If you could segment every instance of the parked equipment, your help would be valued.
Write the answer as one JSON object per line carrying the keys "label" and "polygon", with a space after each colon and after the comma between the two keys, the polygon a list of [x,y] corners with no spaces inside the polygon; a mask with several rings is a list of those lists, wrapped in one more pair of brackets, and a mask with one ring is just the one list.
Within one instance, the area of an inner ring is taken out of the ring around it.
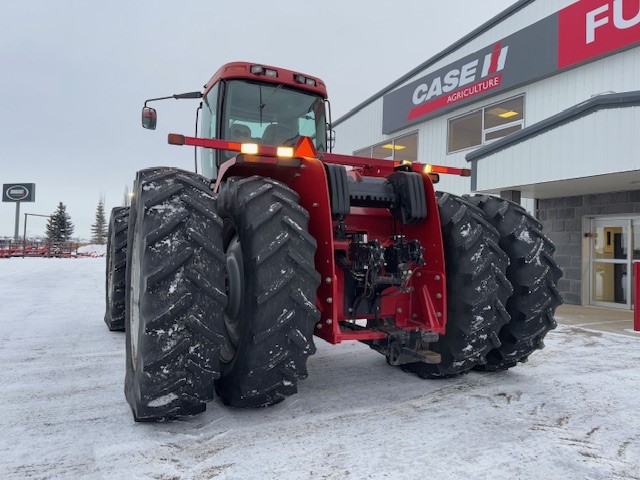
{"label": "parked equipment", "polygon": [[[542,346],[542,339],[555,325],[553,313],[562,300],[555,286],[562,273],[553,259],[553,244],[540,232],[540,224],[517,205],[491,196],[458,196],[433,190],[439,174],[470,175],[467,169],[332,154],[331,147],[330,110],[324,83],[316,77],[270,66],[239,62],[224,65],[200,91],[145,101],[142,119],[144,128],[156,127],[157,113],[146,103],[167,98],[200,98],[201,129],[194,137],[169,134],[169,144],[199,147],[201,166],[200,174],[165,166],[138,171],[127,226],[124,314],[127,350],[125,392],[136,421],[156,421],[202,412],[215,391],[225,404],[236,407],[258,407],[276,404],[297,391],[297,382],[307,376],[306,359],[315,352],[313,334],[333,344],[349,340],[361,341],[386,356],[388,363],[426,378],[447,378],[475,370],[508,369]],[[107,273],[112,285],[119,285],[120,250],[113,247]],[[107,279],[107,311],[119,318],[118,295]],[[121,245],[121,240],[110,234],[110,243]]]}

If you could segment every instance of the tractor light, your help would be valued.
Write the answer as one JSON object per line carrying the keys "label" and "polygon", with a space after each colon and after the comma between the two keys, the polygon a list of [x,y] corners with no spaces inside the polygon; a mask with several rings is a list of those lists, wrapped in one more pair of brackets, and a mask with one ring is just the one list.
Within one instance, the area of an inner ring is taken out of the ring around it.
{"label": "tractor light", "polygon": [[400,160],[402,161],[397,161],[393,162],[394,166],[394,171],[396,171],[413,172],[414,170],[413,166],[413,162],[408,160]]}
{"label": "tractor light", "polygon": [[309,78],[301,74],[294,74],[294,80],[299,83],[304,84],[315,87],[317,83],[315,79],[311,78]]}
{"label": "tractor light", "polygon": [[315,79],[306,77],[304,75],[300,74],[294,74],[294,80],[299,83],[304,84],[315,87],[317,84]]}
{"label": "tractor light", "polygon": [[185,143],[185,137],[184,135],[176,134],[169,134],[168,137],[168,143],[174,145],[184,145]]}
{"label": "tractor light", "polygon": [[433,173],[442,174],[458,175],[459,176],[467,177],[471,176],[471,169],[452,167],[444,166],[427,164],[424,168],[424,173],[429,174]]}
{"label": "tractor light", "polygon": [[277,78],[278,76],[277,71],[274,69],[270,69],[263,67],[265,66],[258,65],[254,65],[250,67],[250,73],[257,75],[264,75],[271,78]]}
{"label": "tractor light", "polygon": [[292,147],[284,147],[280,146],[282,147],[277,147],[277,156],[281,158],[292,158],[294,153],[294,151]]}
{"label": "tractor light", "polygon": [[245,143],[241,144],[241,150],[240,148],[241,153],[251,155],[256,155],[258,152],[258,144],[252,143]]}
{"label": "tractor light", "polygon": [[225,73],[245,73],[246,71],[246,66],[242,65],[231,65],[225,68]]}

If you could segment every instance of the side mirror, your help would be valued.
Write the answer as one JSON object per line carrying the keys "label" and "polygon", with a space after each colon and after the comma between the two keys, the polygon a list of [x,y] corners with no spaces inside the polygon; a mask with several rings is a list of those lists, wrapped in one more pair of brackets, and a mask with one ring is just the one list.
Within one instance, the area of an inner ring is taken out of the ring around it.
{"label": "side mirror", "polygon": [[157,122],[157,113],[155,109],[150,107],[143,107],[142,114],[142,126],[146,129],[155,130]]}

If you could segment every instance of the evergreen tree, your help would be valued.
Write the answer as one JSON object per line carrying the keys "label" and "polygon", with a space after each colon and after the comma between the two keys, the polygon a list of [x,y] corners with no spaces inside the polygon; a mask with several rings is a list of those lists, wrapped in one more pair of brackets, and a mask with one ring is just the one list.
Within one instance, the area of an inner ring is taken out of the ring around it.
{"label": "evergreen tree", "polygon": [[46,234],[49,241],[54,242],[64,242],[70,239],[74,231],[74,226],[69,215],[66,211],[66,206],[61,202],[60,202],[55,212],[49,218],[46,228]]}
{"label": "evergreen tree", "polygon": [[95,218],[95,223],[91,227],[92,236],[91,241],[94,244],[103,245],[106,243],[107,227],[108,229],[105,215],[104,204],[104,198],[102,197],[99,201],[96,211]]}

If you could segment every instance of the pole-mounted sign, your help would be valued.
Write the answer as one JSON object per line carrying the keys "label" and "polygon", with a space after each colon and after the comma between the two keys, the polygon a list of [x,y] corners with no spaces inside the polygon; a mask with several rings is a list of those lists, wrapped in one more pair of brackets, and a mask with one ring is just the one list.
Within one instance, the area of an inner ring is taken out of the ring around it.
{"label": "pole-mounted sign", "polygon": [[13,183],[11,184],[3,184],[2,193],[2,202],[11,202],[16,203],[15,232],[14,237],[17,241],[19,234],[19,226],[20,204],[22,202],[35,202],[35,183]]}
{"label": "pole-mounted sign", "polygon": [[2,202],[35,202],[35,184],[31,183],[23,183],[17,184],[3,184],[3,195]]}

